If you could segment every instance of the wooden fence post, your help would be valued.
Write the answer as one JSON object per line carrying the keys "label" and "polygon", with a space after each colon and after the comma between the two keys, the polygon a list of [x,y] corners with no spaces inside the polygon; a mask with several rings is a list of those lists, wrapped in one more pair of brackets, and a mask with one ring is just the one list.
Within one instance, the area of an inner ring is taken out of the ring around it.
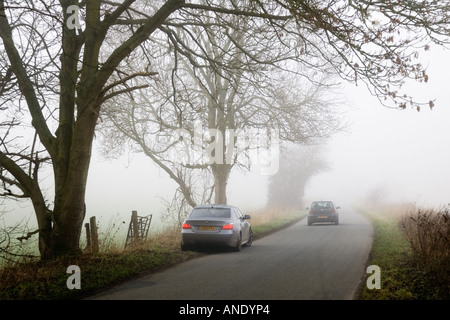
{"label": "wooden fence post", "polygon": [[137,211],[132,211],[132,215],[131,219],[133,231],[132,245],[137,245],[139,241],[139,233],[138,218]]}
{"label": "wooden fence post", "polygon": [[91,242],[91,238],[90,227],[89,223],[85,223],[86,237],[87,241],[87,245],[86,249],[90,251],[91,249],[92,244]]}
{"label": "wooden fence post", "polygon": [[91,252],[96,253],[99,251],[98,233],[97,230],[96,220],[95,216],[94,216],[90,218],[91,234],[91,241],[92,243]]}

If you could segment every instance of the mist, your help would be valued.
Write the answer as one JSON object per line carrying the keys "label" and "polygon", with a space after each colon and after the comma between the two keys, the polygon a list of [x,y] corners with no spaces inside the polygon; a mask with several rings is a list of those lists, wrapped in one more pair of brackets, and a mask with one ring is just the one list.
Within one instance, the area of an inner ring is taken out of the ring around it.
{"label": "mist", "polygon": [[[363,86],[345,85],[342,95],[347,101],[344,118],[350,125],[347,130],[333,136],[324,147],[323,157],[330,165],[329,169],[313,177],[306,186],[305,203],[318,199],[330,199],[345,208],[364,199],[375,189],[381,190],[387,203],[413,202],[421,206],[436,207],[450,203],[449,187],[450,181],[450,136],[448,123],[450,119],[450,94],[446,87],[450,81],[450,77],[445,71],[450,69],[450,53],[438,50],[430,54],[429,67],[430,81],[425,84],[410,84],[414,96],[425,101],[435,98],[435,105],[433,109],[422,107],[419,113],[413,106],[402,110],[386,108]],[[155,166],[150,159],[141,154],[125,155],[117,160],[106,160],[96,151],[92,160],[88,185],[87,200],[87,215],[96,215],[105,216],[119,214],[128,217],[133,209],[143,215],[152,214],[157,222],[162,209],[164,211],[164,200],[170,200],[176,187],[164,171]],[[264,209],[267,199],[267,188],[268,176],[261,175],[256,165],[250,172],[235,169],[229,178],[228,191],[229,203],[239,206],[245,211]]]}
{"label": "mist", "polygon": [[[357,86],[344,84],[341,95],[346,100],[344,120],[350,123],[348,130],[334,135],[324,147],[323,157],[330,165],[329,169],[313,177],[306,186],[305,203],[319,199],[331,200],[344,208],[364,199],[374,189],[382,189],[385,202],[413,202],[421,206],[436,207],[450,203],[449,187],[450,181],[450,136],[448,123],[450,119],[450,93],[447,88],[450,81],[450,53],[435,48],[427,56],[429,82],[425,84],[409,84],[405,91],[412,92],[413,97],[426,101],[433,99],[436,106],[432,109],[423,107],[420,112],[409,106],[404,110],[390,109],[382,106],[363,84]],[[103,224],[112,218],[124,222],[127,229],[131,211],[136,210],[140,216],[153,215],[151,230],[159,229],[164,223],[161,219],[161,215],[177,186],[169,177],[148,158],[142,154],[126,153],[114,160],[106,159],[100,152],[97,138],[94,147],[87,188],[86,203],[86,223],[93,215]],[[261,210],[266,206],[268,176],[261,175],[257,165],[249,172],[234,169],[228,181],[228,203],[239,206],[243,211]],[[5,202],[4,206],[8,216],[7,221],[23,220],[35,225],[33,209],[23,203]]]}
{"label": "mist", "polygon": [[409,106],[404,110],[391,109],[380,106],[380,102],[363,87],[346,86],[345,92],[350,107],[346,115],[351,124],[348,132],[336,135],[327,146],[326,158],[330,161],[332,169],[314,177],[307,188],[307,198],[330,198],[339,203],[351,204],[364,199],[373,189],[383,190],[386,202],[413,202],[420,206],[435,207],[450,204],[450,133],[449,129],[450,113],[450,93],[448,89],[450,64],[450,54],[440,49],[434,49],[427,55],[428,59],[424,59],[424,64],[428,66],[429,82],[421,84],[415,83],[406,83],[404,90],[423,101],[433,100],[435,105],[432,109],[422,106],[419,112],[414,106]]}

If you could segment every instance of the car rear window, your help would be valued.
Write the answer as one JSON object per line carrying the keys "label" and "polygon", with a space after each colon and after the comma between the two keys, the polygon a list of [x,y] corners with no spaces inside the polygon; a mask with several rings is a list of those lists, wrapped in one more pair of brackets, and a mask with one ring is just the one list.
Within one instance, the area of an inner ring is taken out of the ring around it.
{"label": "car rear window", "polygon": [[313,202],[312,208],[333,208],[333,204],[330,202],[315,202],[314,204]]}
{"label": "car rear window", "polygon": [[190,217],[211,217],[226,218],[230,218],[231,216],[231,210],[228,208],[197,208],[192,211]]}

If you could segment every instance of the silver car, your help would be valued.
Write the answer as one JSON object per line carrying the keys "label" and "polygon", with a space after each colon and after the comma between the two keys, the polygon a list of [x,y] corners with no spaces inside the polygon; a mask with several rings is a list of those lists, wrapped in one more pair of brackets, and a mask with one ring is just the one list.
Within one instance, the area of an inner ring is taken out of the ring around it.
{"label": "silver car", "polygon": [[221,246],[230,247],[239,252],[243,246],[251,246],[253,239],[253,233],[249,222],[250,216],[244,215],[237,207],[229,205],[199,205],[194,208],[182,224],[181,235],[181,249],[184,251],[193,248],[203,246]]}

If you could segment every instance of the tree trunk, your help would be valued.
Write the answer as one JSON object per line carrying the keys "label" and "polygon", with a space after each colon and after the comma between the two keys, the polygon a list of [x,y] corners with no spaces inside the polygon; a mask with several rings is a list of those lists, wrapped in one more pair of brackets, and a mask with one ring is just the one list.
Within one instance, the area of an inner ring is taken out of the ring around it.
{"label": "tree trunk", "polygon": [[215,196],[215,204],[227,204],[227,193],[226,189],[231,168],[231,165],[227,164],[212,164],[211,167],[213,174],[214,178]]}
{"label": "tree trunk", "polygon": [[[79,242],[81,234],[82,225],[86,212],[83,200],[80,204],[58,210],[50,211],[44,206],[36,205],[35,200],[33,203],[38,222],[39,234],[39,251],[42,260],[50,260],[63,255],[76,255],[81,253]],[[68,198],[71,196],[65,195],[59,195]]]}
{"label": "tree trunk", "polygon": [[55,219],[53,220],[48,211],[46,212],[37,212],[39,224],[39,247],[40,255],[42,260],[49,260],[66,255],[76,255],[81,254],[81,250],[79,246],[79,242],[81,234],[82,225],[85,215],[85,209],[83,204],[82,209],[76,208],[67,209],[62,212],[53,212]]}
{"label": "tree trunk", "polygon": [[36,216],[37,220],[39,235],[38,246],[41,257],[49,257],[53,254],[51,252],[52,224],[52,212],[49,211],[47,207],[40,191],[39,186],[36,186],[30,196]]}
{"label": "tree trunk", "polygon": [[57,218],[55,220],[55,225],[52,231],[52,246],[49,251],[51,253],[51,257],[44,257],[42,259],[58,257],[64,255],[77,255],[82,253],[79,245],[82,227],[86,211],[84,204],[82,206],[78,205],[71,208],[66,208],[57,214]]}
{"label": "tree trunk", "polygon": [[[75,255],[81,253],[79,243],[84,220],[86,212],[85,201],[85,196],[95,127],[98,116],[93,105],[85,109],[85,112],[78,118],[74,128],[74,133],[70,151],[68,158],[54,163],[55,181],[55,195],[53,212],[36,211],[38,217],[38,221],[42,221],[40,228],[40,248],[41,258],[44,260],[52,259],[59,256],[66,255]],[[64,166],[64,168],[56,167],[58,166]],[[48,227],[50,222],[51,228]]]}

